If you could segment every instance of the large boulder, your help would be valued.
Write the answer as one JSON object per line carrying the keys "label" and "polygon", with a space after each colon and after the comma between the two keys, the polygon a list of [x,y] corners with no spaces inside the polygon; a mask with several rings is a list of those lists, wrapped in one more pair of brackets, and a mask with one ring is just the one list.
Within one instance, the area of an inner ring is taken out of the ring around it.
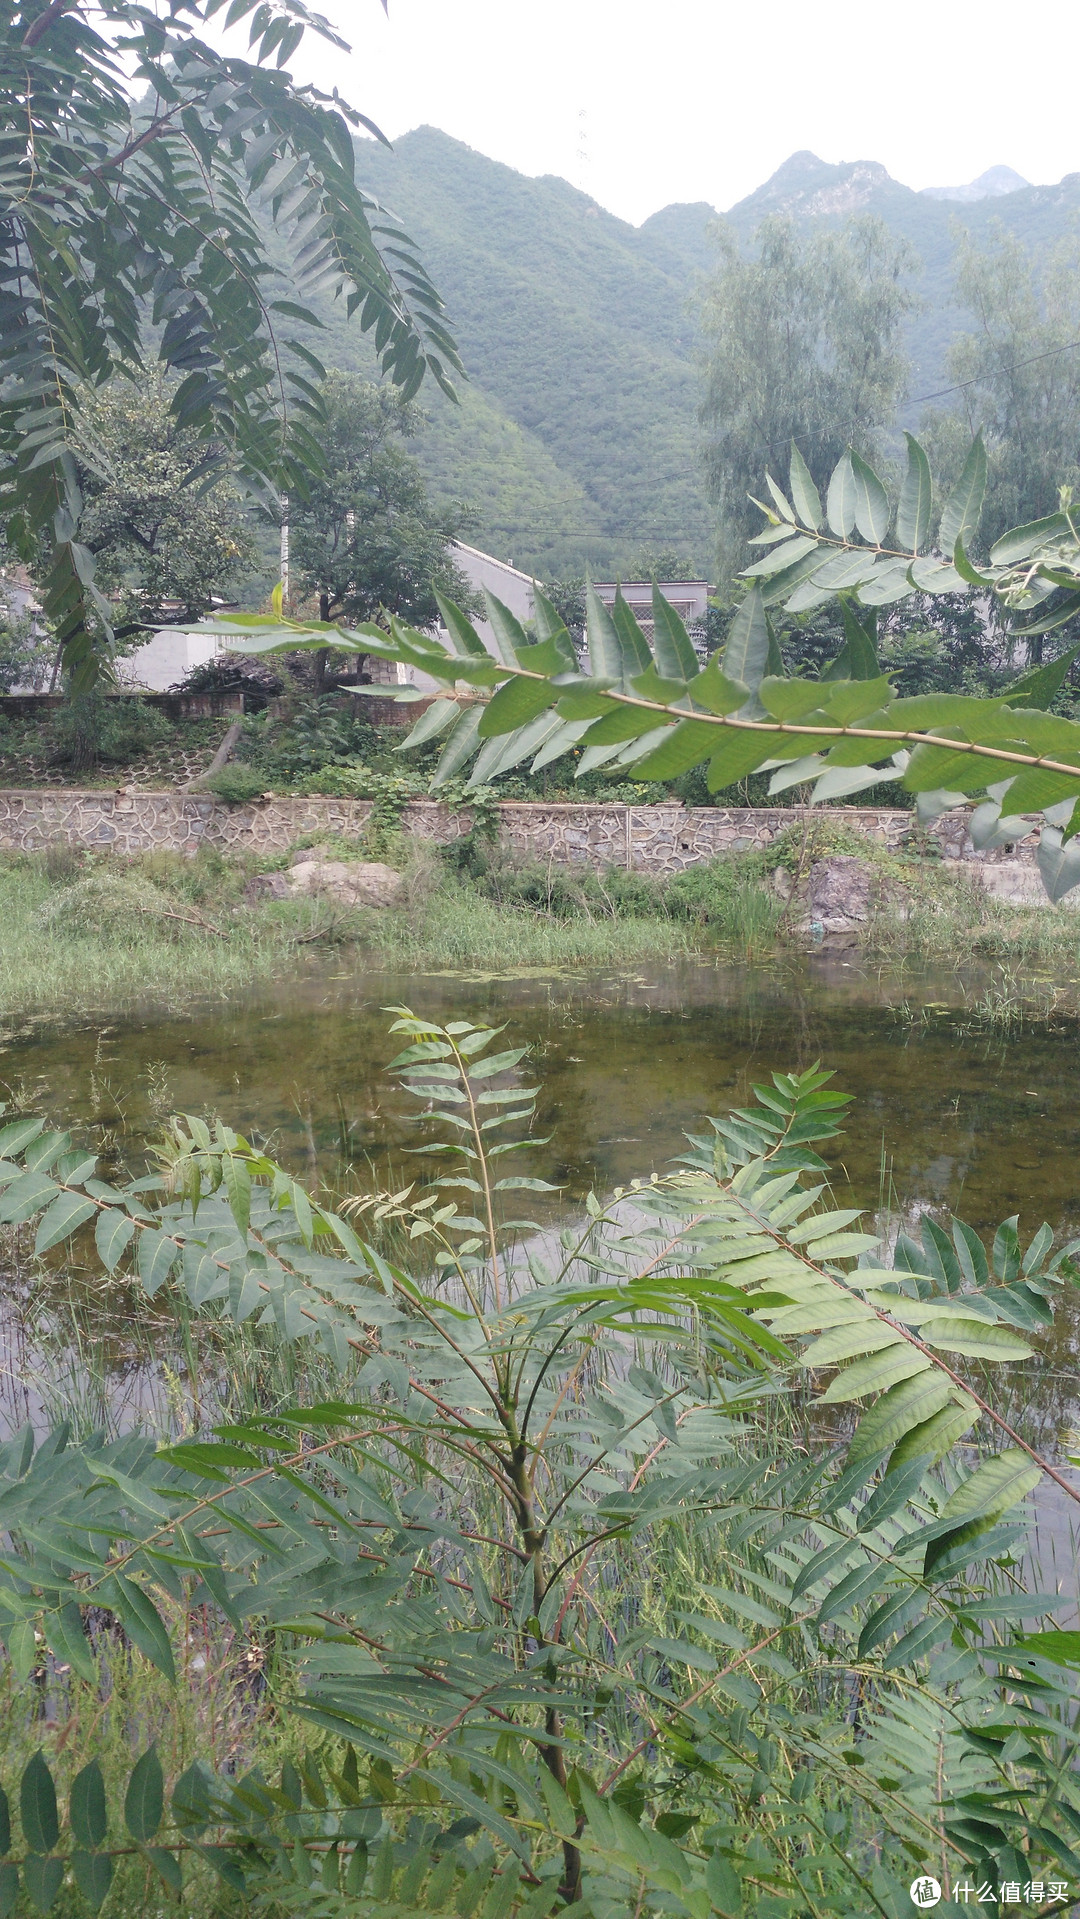
{"label": "large boulder", "polygon": [[292,864],[287,877],[292,894],[325,895],[342,905],[384,907],[397,903],[404,885],[403,875],[382,862],[349,862],[318,857],[317,850],[312,856]]}
{"label": "large boulder", "polygon": [[820,937],[827,934],[849,933],[864,925],[880,892],[879,876],[869,863],[853,855],[834,855],[815,861],[811,866],[805,885],[805,909],[798,929]]}
{"label": "large boulder", "polygon": [[298,853],[288,871],[257,875],[247,889],[248,899],[271,898],[286,899],[307,896],[320,896],[346,907],[387,907],[398,903],[404,884],[403,875],[382,862],[343,861],[326,857],[324,849],[314,848]]}

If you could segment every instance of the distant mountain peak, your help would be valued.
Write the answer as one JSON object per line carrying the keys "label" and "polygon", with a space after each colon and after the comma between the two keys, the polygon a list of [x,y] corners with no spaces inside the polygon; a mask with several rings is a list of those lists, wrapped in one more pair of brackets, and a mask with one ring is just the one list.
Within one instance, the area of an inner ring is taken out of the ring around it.
{"label": "distant mountain peak", "polygon": [[750,205],[762,212],[790,213],[810,217],[844,215],[856,212],[868,205],[877,189],[894,185],[886,168],[877,161],[827,163],[808,150],[800,150],[785,160],[765,184],[740,205]]}
{"label": "distant mountain peak", "polygon": [[1003,165],[996,165],[986,170],[975,180],[965,185],[946,187],[925,188],[921,190],[923,197],[939,200],[969,203],[988,198],[1001,196],[1026,188],[1030,183],[1013,169]]}

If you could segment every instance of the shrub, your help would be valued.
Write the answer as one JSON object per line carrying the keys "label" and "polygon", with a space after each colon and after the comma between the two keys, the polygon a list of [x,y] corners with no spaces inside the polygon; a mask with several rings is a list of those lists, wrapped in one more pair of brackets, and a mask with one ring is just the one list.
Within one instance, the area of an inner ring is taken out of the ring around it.
{"label": "shrub", "polygon": [[166,715],[140,698],[127,695],[109,695],[97,689],[70,699],[56,712],[48,731],[48,755],[55,763],[86,767],[100,760],[112,765],[125,763],[172,740],[174,728]]}
{"label": "shrub", "polygon": [[383,773],[362,762],[352,761],[322,768],[307,775],[297,783],[297,790],[306,794],[379,801],[390,800],[403,804],[413,798],[426,796],[426,782],[412,773]]}
{"label": "shrub", "polygon": [[203,788],[228,805],[236,805],[248,803],[261,796],[265,789],[265,782],[262,776],[251,767],[242,763],[226,764],[201,782]]}
{"label": "shrub", "polygon": [[364,711],[357,713],[340,693],[297,699],[284,722],[261,715],[247,730],[247,747],[260,769],[265,785],[279,781],[292,782],[327,768],[373,759],[378,749],[378,733]]}

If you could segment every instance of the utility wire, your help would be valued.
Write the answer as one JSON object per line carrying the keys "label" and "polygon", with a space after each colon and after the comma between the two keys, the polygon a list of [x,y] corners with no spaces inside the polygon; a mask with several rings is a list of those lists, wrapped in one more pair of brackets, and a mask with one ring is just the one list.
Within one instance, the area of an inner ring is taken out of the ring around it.
{"label": "utility wire", "polygon": [[[1000,372],[1009,373],[1054,356],[1080,348],[1080,339],[1045,351],[999,369]],[[944,389],[940,389],[928,395],[918,397],[904,404],[914,407],[926,404],[933,400],[985,383],[985,376],[981,375]],[[767,455],[778,447],[786,446],[789,442],[789,435],[781,435],[776,439],[765,444],[764,450]]]}
{"label": "utility wire", "polygon": [[[999,372],[1009,373],[1054,356],[1080,347],[1080,339],[1045,351],[1000,369]],[[935,399],[984,383],[986,377],[981,375],[961,383],[915,399],[910,402],[912,406],[925,404]]]}

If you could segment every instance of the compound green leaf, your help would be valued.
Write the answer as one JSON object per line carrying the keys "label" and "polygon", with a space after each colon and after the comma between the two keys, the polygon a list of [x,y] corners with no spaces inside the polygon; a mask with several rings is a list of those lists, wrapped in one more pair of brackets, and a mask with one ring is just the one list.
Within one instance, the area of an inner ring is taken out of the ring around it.
{"label": "compound green leaf", "polygon": [[850,458],[846,453],[839,461],[833,471],[828,484],[826,509],[829,528],[838,538],[847,540],[855,526],[856,499],[855,480]]}
{"label": "compound green leaf", "polygon": [[99,1212],[95,1230],[95,1241],[98,1254],[109,1273],[114,1270],[135,1232],[135,1224],[129,1215],[118,1208],[105,1208]]}
{"label": "compound green leaf", "polygon": [[979,1415],[977,1406],[972,1400],[960,1405],[951,1400],[945,1406],[909,1431],[894,1448],[889,1463],[889,1471],[919,1457],[930,1464],[943,1457],[974,1424]]}
{"label": "compound green leaf", "polygon": [[875,1456],[894,1447],[907,1433],[927,1420],[952,1398],[952,1383],[934,1368],[913,1376],[891,1387],[862,1417],[849,1447],[849,1457],[853,1463]]}
{"label": "compound green leaf", "polygon": [[30,1170],[14,1181],[0,1200],[0,1223],[13,1224],[22,1224],[41,1211],[56,1197],[60,1190],[56,1182],[42,1172]]}
{"label": "compound green leaf", "polygon": [[140,1234],[137,1251],[138,1270],[145,1291],[152,1297],[167,1279],[181,1256],[181,1246],[163,1230],[146,1229]]}
{"label": "compound green leaf", "polygon": [[20,1810],[24,1840],[32,1852],[40,1855],[49,1854],[58,1843],[59,1825],[55,1787],[51,1773],[42,1752],[38,1751],[31,1758],[23,1772],[20,1784]]}
{"label": "compound green leaf", "polygon": [[43,1857],[33,1852],[24,1860],[23,1873],[25,1888],[32,1904],[38,1912],[47,1913],[52,1907],[62,1887],[65,1869],[63,1861],[57,1858]]}
{"label": "compound green leaf", "polygon": [[881,545],[888,530],[891,517],[891,511],[886,491],[879,478],[865,461],[852,449],[849,455],[854,491],[854,516],[857,529],[867,541],[876,546]]}
{"label": "compound green leaf", "polygon": [[[1029,558],[1056,539],[1068,535],[1071,531],[1066,515],[1058,512],[1011,530],[998,539],[991,548],[990,557],[993,565],[1010,566]],[[0,1137],[0,1150],[3,1150],[3,1141]]]}
{"label": "compound green leaf", "polygon": [[654,666],[648,643],[642,628],[622,592],[621,586],[617,586],[612,616],[623,655],[624,673],[628,676],[633,673],[643,674]]}
{"label": "compound green leaf", "polygon": [[688,683],[687,692],[697,705],[715,714],[722,716],[739,710],[750,699],[750,690],[742,681],[730,679],[721,666],[719,653],[714,653],[703,670]]}
{"label": "compound green leaf", "polygon": [[520,651],[530,645],[529,636],[511,610],[485,587],[483,591],[486,614],[493,633],[500,658],[505,665],[512,665]]}
{"label": "compound green leaf", "polygon": [[752,692],[757,689],[767,669],[769,650],[769,632],[760,592],[755,586],[746,594],[731,623],[723,653],[723,673],[728,681],[744,685]]}
{"label": "compound green leaf", "polygon": [[654,581],[652,596],[653,624],[653,644],[659,673],[666,678],[690,680],[698,669],[697,654],[682,621]]}
{"label": "compound green leaf", "polygon": [[485,708],[477,703],[460,708],[459,715],[447,736],[439,762],[431,783],[433,791],[444,784],[458,773],[476,750],[480,720]]}
{"label": "compound green leaf", "polygon": [[107,1834],[108,1822],[104,1780],[100,1765],[96,1760],[91,1760],[76,1776],[72,1783],[70,1795],[70,1821],[72,1834],[77,1844],[88,1852],[96,1851],[103,1845]]}
{"label": "compound green leaf", "polygon": [[987,462],[985,448],[980,431],[973,441],[960,477],[942,512],[938,538],[941,550],[951,557],[956,539],[960,537],[967,546],[980,518],[987,477]]}
{"label": "compound green leaf", "polygon": [[1007,1361],[1015,1361],[1030,1357],[1032,1349],[1011,1329],[979,1319],[949,1319],[943,1320],[931,1319],[921,1330],[922,1339],[936,1348],[959,1353],[966,1356]]}
{"label": "compound green leaf", "polygon": [[[621,682],[625,671],[623,651],[611,613],[590,584],[586,594],[586,626],[588,651],[591,675],[612,684]],[[640,671],[644,668],[632,662],[630,671]]]}
{"label": "compound green leaf", "polygon": [[864,1323],[838,1327],[820,1335],[801,1355],[800,1364],[808,1370],[832,1366],[862,1354],[872,1353],[895,1345],[897,1337],[894,1329],[869,1316]]}
{"label": "compound green leaf", "polygon": [[486,740],[510,733],[527,724],[558,701],[559,689],[548,680],[514,678],[504,683],[481,712],[476,737]]}
{"label": "compound green leaf", "polygon": [[718,727],[705,721],[685,720],[677,723],[668,730],[666,737],[637,764],[635,770],[635,778],[668,780],[702,762],[715,748],[717,741],[722,735]]}
{"label": "compound green leaf", "polygon": [[963,1524],[976,1519],[996,1518],[1020,1502],[1042,1479],[1040,1468],[1019,1448],[1013,1447],[986,1461],[950,1495],[941,1512],[941,1519]]}
{"label": "compound green leaf", "polygon": [[68,1238],[98,1210],[95,1203],[79,1194],[70,1192],[61,1192],[48,1208],[39,1222],[35,1238],[34,1252],[37,1257],[64,1239]]}
{"label": "compound green leaf", "polygon": [[819,530],[822,522],[822,512],[820,498],[809,470],[796,445],[792,441],[789,475],[789,488],[797,516],[802,525],[813,531]]}
{"label": "compound green leaf", "polygon": [[79,1892],[95,1913],[100,1909],[108,1895],[114,1875],[114,1860],[107,1854],[94,1854],[78,1848],[72,1853],[71,1860],[72,1873]]}
{"label": "compound green leaf", "polygon": [[885,1392],[900,1382],[931,1369],[933,1362],[895,1334],[893,1345],[883,1352],[870,1355],[846,1368],[830,1385],[822,1396],[823,1403],[843,1403],[876,1391]]}

